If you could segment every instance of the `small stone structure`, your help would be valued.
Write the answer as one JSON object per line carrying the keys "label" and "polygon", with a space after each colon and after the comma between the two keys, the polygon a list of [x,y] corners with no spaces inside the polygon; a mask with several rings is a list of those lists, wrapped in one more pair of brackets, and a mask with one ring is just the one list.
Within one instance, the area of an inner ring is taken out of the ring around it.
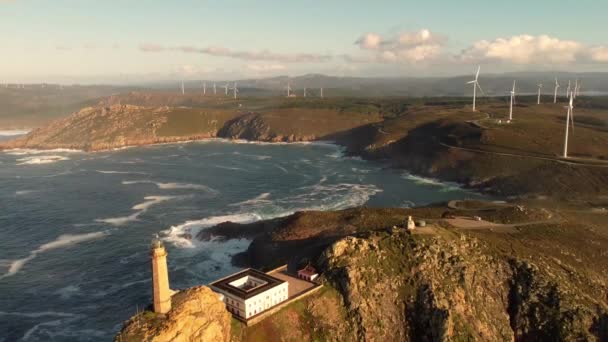
{"label": "small stone structure", "polygon": [[412,230],[416,228],[416,226],[414,220],[413,221],[412,216],[408,216],[407,223],[406,227],[407,227],[408,230]]}
{"label": "small stone structure", "polygon": [[309,281],[314,281],[319,275],[315,268],[309,264],[307,266],[297,272],[299,278]]}
{"label": "small stone structure", "polygon": [[157,237],[152,241],[151,248],[152,279],[153,289],[153,302],[154,312],[165,314],[171,310],[171,297],[173,293],[169,287],[168,271],[167,266],[167,253],[161,241]]}

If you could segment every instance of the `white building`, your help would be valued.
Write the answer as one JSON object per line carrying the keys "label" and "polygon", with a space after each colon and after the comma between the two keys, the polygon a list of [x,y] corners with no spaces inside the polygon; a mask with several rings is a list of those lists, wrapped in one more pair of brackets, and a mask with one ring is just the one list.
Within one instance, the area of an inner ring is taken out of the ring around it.
{"label": "white building", "polygon": [[234,315],[244,319],[248,319],[261,313],[271,308],[288,299],[288,282],[271,276],[255,269],[247,269],[211,283],[210,286],[213,290],[223,295],[223,299],[228,310]]}

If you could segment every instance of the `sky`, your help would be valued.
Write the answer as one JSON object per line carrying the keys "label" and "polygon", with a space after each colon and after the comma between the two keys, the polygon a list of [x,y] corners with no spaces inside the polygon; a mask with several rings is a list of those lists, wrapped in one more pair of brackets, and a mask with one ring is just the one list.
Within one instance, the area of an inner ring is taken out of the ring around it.
{"label": "sky", "polygon": [[0,82],[124,83],[130,83],[182,79],[222,79],[257,78],[281,75],[295,76],[310,73],[320,73],[339,76],[421,77],[472,74],[480,64],[484,72],[493,73],[530,70],[608,71],[608,20],[608,1],[589,0],[433,1],[354,1],[305,1],[107,0],[0,0]]}

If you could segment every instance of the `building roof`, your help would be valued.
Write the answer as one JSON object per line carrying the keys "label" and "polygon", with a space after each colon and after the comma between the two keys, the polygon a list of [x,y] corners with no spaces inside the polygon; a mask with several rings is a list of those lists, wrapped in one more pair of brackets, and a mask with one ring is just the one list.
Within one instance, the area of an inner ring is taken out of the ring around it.
{"label": "building roof", "polygon": [[308,265],[302,269],[297,272],[299,273],[303,273],[310,276],[317,274],[317,273],[316,269],[312,266],[310,265]]}
{"label": "building roof", "polygon": [[[243,299],[248,299],[286,282],[286,281],[273,277],[263,272],[249,268],[211,283],[210,286]],[[246,276],[252,276],[266,282],[266,283],[249,291],[230,285],[230,283]]]}

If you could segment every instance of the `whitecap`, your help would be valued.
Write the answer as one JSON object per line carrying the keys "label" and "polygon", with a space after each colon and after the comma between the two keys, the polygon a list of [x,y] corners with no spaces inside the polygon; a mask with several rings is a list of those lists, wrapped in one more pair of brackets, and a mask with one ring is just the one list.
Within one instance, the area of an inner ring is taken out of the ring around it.
{"label": "whitecap", "polygon": [[188,221],[180,225],[172,226],[162,232],[164,240],[178,247],[187,248],[198,247],[202,245],[195,237],[203,229],[228,221],[239,223],[249,223],[261,220],[287,216],[297,211],[310,210],[337,210],[360,206],[366,203],[371,196],[382,191],[374,185],[367,185],[343,183],[339,184],[325,185],[322,181],[314,185],[300,188],[301,194],[289,196],[272,201],[268,199],[269,194],[263,193],[255,198],[234,204],[233,206],[240,206],[241,212],[220,216],[215,216],[199,220]]}
{"label": "whitecap", "polygon": [[228,205],[231,206],[237,206],[254,205],[270,203],[273,201],[267,199],[270,197],[270,193],[262,193],[254,198],[240,202],[239,202],[232,204]]}
{"label": "whitecap", "polygon": [[444,182],[440,180],[432,178],[429,178],[413,175],[409,173],[404,173],[401,177],[413,181],[415,184],[422,185],[441,187],[440,192],[463,191],[469,191],[463,188],[463,186],[457,183],[453,182]]}
{"label": "whitecap", "polygon": [[208,192],[217,195],[218,191],[207,186],[198,184],[184,183],[178,183],[174,182],[166,183],[157,182],[146,180],[136,180],[134,181],[123,181],[122,183],[123,185],[140,184],[152,184],[156,185],[160,189],[165,190],[186,189],[199,190]]}
{"label": "whitecap", "polygon": [[32,260],[40,254],[50,250],[67,247],[91,240],[101,238],[109,234],[106,230],[105,231],[97,232],[81,234],[65,234],[61,235],[56,239],[50,242],[41,245],[35,250],[31,251],[27,257],[15,260],[11,263],[7,273],[1,276],[0,279],[13,275],[20,271],[26,263]]}
{"label": "whitecap", "polygon": [[288,174],[289,173],[287,169],[277,164],[274,164],[274,166],[282,171],[286,174]]}
{"label": "whitecap", "polygon": [[0,315],[13,316],[23,317],[30,318],[36,318],[48,316],[67,317],[77,317],[81,316],[81,315],[70,313],[52,311],[34,312],[10,312],[0,311]]}
{"label": "whitecap", "polygon": [[69,285],[67,286],[62,288],[54,292],[58,295],[64,300],[69,299],[74,296],[78,294],[81,290],[79,286],[75,285]]}
{"label": "whitecap", "polygon": [[137,221],[139,216],[149,209],[151,206],[167,201],[174,199],[183,198],[188,198],[192,196],[144,196],[144,202],[134,205],[131,209],[137,211],[130,215],[121,217],[103,218],[94,220],[97,222],[110,224],[116,226],[121,226],[126,224],[130,222]]}
{"label": "whitecap", "polygon": [[49,149],[45,150],[35,149],[13,149],[5,150],[4,153],[11,155],[33,155],[53,153],[80,153],[84,152],[81,150],[71,149],[66,149],[60,148],[58,149]]}
{"label": "whitecap", "polygon": [[[252,213],[244,213],[242,214],[234,214],[219,216],[215,216],[198,220],[187,221],[184,223],[176,226],[172,226],[168,229],[161,232],[163,235],[163,240],[171,243],[178,247],[187,248],[192,248],[197,246],[197,241],[194,237],[198,234],[199,231],[205,228],[211,227],[224,222],[249,223],[262,219],[262,216]],[[187,237],[188,235],[194,238]]]}
{"label": "whitecap", "polygon": [[124,171],[103,170],[95,170],[96,172],[104,174],[132,174],[143,175],[147,175],[147,173],[142,172]]}
{"label": "whitecap", "polygon": [[56,163],[54,162],[69,160],[69,158],[64,156],[56,155],[47,155],[43,156],[33,156],[17,159],[17,165],[30,165],[45,164]]}
{"label": "whitecap", "polygon": [[30,130],[0,130],[0,136],[6,137],[11,136],[24,135],[30,132]]}
{"label": "whitecap", "polygon": [[37,192],[39,191],[37,190],[17,190],[19,191],[15,191],[15,195],[18,196],[22,196]]}

